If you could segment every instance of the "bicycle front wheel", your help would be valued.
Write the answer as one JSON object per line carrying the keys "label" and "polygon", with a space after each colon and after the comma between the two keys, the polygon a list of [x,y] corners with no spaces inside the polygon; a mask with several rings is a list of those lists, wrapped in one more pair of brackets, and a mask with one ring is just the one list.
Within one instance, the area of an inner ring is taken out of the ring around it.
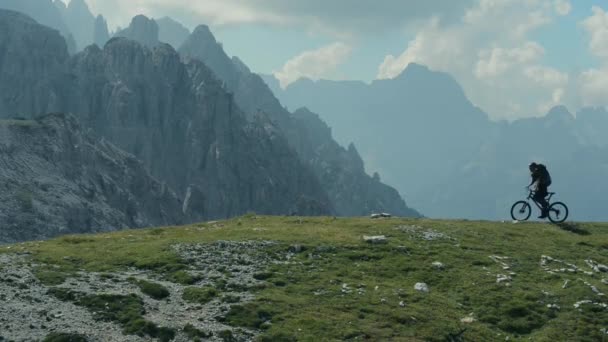
{"label": "bicycle front wheel", "polygon": [[565,221],[567,219],[569,212],[568,208],[564,203],[560,202],[556,202],[552,204],[551,204],[548,211],[548,216],[549,220],[553,223],[561,223]]}
{"label": "bicycle front wheel", "polygon": [[518,221],[524,221],[528,220],[531,214],[532,210],[532,209],[529,203],[525,201],[519,201],[515,203],[514,203],[511,209],[511,216],[513,220]]}

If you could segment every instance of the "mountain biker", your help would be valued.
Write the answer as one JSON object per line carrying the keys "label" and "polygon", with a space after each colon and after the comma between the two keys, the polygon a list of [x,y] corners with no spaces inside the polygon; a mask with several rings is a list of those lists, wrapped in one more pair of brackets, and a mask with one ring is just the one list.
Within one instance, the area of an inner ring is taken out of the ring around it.
{"label": "mountain biker", "polygon": [[533,162],[529,165],[529,169],[531,174],[532,180],[528,188],[535,184],[535,193],[533,199],[541,205],[542,209],[541,216],[537,217],[541,219],[547,218],[548,208],[549,204],[546,199],[548,192],[548,188],[551,184],[551,178],[549,173],[545,165]]}

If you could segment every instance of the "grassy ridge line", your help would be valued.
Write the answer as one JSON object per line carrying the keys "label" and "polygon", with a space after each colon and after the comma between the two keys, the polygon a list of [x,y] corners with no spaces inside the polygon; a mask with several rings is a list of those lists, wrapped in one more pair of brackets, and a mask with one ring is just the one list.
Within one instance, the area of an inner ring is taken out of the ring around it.
{"label": "grassy ridge line", "polygon": [[[127,267],[150,268],[169,268],[181,262],[169,247],[176,243],[204,243],[220,240],[272,240],[280,243],[276,250],[286,250],[289,245],[302,244],[306,251],[293,256],[290,263],[272,266],[267,277],[268,286],[257,293],[258,300],[228,314],[226,320],[234,324],[265,329],[267,339],[316,340],[320,335],[329,340],[360,339],[427,340],[443,341],[462,337],[466,340],[530,339],[537,341],[562,340],[597,341],[607,337],[600,329],[608,327],[608,312],[593,307],[574,310],[573,304],[584,299],[606,302],[581,281],[591,282],[603,292],[608,290],[600,281],[602,275],[587,276],[583,274],[549,274],[539,267],[541,255],[546,255],[584,267],[587,259],[608,265],[608,225],[593,223],[571,226],[578,234],[547,224],[395,219],[374,221],[366,218],[346,219],[322,218],[248,217],[181,227],[127,231],[96,235],[68,236],[45,242],[33,242],[0,248],[0,252],[28,250],[37,261],[57,265],[64,272],[80,270],[109,272]],[[388,235],[387,245],[368,245],[361,240],[362,235]],[[515,272],[508,286],[497,283],[497,274]],[[426,282],[430,287],[430,293],[424,294],[412,289],[416,282]],[[420,237],[429,230],[445,236],[429,241]],[[508,270],[489,256],[504,256]],[[446,266],[441,270],[431,266],[437,260]],[[548,304],[559,304],[560,310],[546,308]],[[473,323],[463,323],[460,319],[471,316]],[[569,288],[561,288],[566,279],[571,281]]]}

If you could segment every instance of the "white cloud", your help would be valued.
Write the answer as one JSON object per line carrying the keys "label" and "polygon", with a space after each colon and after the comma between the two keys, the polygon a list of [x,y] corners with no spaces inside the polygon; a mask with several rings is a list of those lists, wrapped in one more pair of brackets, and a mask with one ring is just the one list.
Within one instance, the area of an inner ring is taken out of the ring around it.
{"label": "white cloud", "polygon": [[[545,87],[554,88],[565,87],[569,81],[569,77],[567,74],[545,66],[537,65],[532,65],[524,69],[524,74],[527,78],[536,83]],[[555,95],[553,98],[555,99]]]}
{"label": "white cloud", "polygon": [[599,57],[608,58],[608,13],[601,8],[596,6],[592,7],[593,15],[583,21],[583,26],[587,31],[591,37],[590,45],[590,49],[592,53]]}
{"label": "white cloud", "polygon": [[475,68],[475,76],[480,79],[497,77],[502,75],[514,67],[518,66],[538,60],[544,53],[544,48],[535,42],[526,42],[523,46],[510,49],[500,48],[484,49],[479,52],[479,59]]}
{"label": "white cloud", "polygon": [[341,42],[337,42],[330,45],[311,51],[306,51],[286,62],[282,69],[274,72],[274,76],[280,81],[282,87],[284,87],[300,78],[305,77],[310,78],[315,80],[324,77],[329,78],[333,71],[350,56],[352,49],[350,46]]}
{"label": "white cloud", "polygon": [[552,22],[555,18],[568,12],[569,1],[541,0],[477,0],[476,4],[465,11],[460,21],[446,24],[437,18],[430,19],[416,34],[402,54],[398,56],[388,55],[378,69],[378,78],[393,78],[404,70],[408,64],[414,62],[427,65],[432,69],[450,73],[460,82],[471,101],[485,110],[493,117],[513,119],[519,117],[544,114],[548,105],[557,105],[566,98],[564,94],[570,80],[568,74],[542,64],[545,48],[530,38],[532,32],[536,29]]}
{"label": "white cloud", "polygon": [[554,4],[556,13],[562,16],[568,15],[571,11],[572,7],[569,1],[565,0],[555,0]]}
{"label": "white cloud", "polygon": [[447,20],[458,18],[467,7],[476,0],[435,0],[415,1],[393,0],[372,1],[366,0],[315,0],[297,1],[275,0],[127,0],[86,0],[95,13],[103,13],[112,25],[126,25],[135,14],[143,14],[151,17],[170,15],[190,26],[204,23],[212,25],[233,25],[253,23],[278,26],[291,25],[308,29],[336,33],[335,35],[371,33],[402,26],[416,19],[437,15]]}
{"label": "white cloud", "polygon": [[120,0],[87,0],[94,13],[101,13],[105,16],[112,27],[128,25],[132,17],[139,14],[143,14],[152,17],[160,17],[170,14],[176,16],[176,19],[182,19],[191,26],[195,26],[199,24],[209,24],[215,26],[235,24],[261,23],[275,25],[286,25],[292,18],[270,11],[265,11],[247,4],[247,1],[231,0],[208,0],[202,1],[180,0],[132,0],[128,1]]}
{"label": "white cloud", "polygon": [[606,91],[608,88],[608,69],[607,67],[599,69],[592,69],[582,73],[579,80],[580,82],[581,99],[584,106],[604,106],[608,105],[608,100],[606,95]]}
{"label": "white cloud", "polygon": [[608,89],[608,12],[599,7],[595,6],[592,9],[593,14],[582,22],[582,25],[590,36],[589,49],[592,54],[600,59],[602,64],[596,68],[585,71],[579,76],[579,86],[581,101],[584,106],[604,106],[608,105],[608,98],[606,95],[606,89]]}

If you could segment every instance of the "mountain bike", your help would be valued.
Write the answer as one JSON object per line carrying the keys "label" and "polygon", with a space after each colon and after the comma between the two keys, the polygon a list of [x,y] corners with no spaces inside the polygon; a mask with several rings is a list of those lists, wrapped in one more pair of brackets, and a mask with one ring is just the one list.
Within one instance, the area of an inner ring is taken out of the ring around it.
{"label": "mountain bike", "polygon": [[[525,221],[529,219],[532,212],[532,208],[529,202],[530,200],[542,211],[542,205],[533,198],[535,193],[533,190],[529,190],[529,194],[526,200],[519,201],[515,202],[511,208],[511,217],[517,221]],[[548,205],[548,219],[553,223],[562,223],[567,219],[569,212],[568,207],[562,202],[555,202]],[[557,193],[553,192],[549,192],[547,198],[546,196],[547,203],[550,203],[551,198]]]}

